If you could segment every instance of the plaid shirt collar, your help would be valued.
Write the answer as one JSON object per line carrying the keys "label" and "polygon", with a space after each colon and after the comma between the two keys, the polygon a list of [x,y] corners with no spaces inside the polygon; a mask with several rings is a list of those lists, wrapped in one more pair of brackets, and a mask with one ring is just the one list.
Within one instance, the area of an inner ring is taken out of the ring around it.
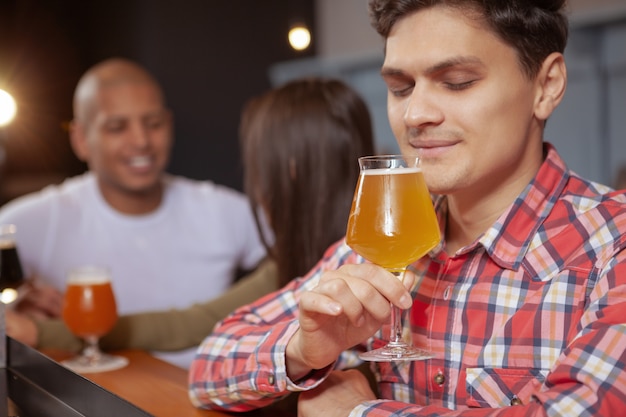
{"label": "plaid shirt collar", "polygon": [[[558,200],[570,177],[567,166],[550,143],[544,143],[544,151],[546,157],[535,177],[517,198],[507,211],[503,213],[493,225],[474,242],[457,252],[457,256],[471,252],[482,246],[493,261],[501,267],[512,270],[517,270],[525,256],[532,240]],[[444,231],[447,217],[447,196],[438,196],[435,200],[435,208],[438,215],[438,219]],[[446,256],[440,246],[438,256]]]}

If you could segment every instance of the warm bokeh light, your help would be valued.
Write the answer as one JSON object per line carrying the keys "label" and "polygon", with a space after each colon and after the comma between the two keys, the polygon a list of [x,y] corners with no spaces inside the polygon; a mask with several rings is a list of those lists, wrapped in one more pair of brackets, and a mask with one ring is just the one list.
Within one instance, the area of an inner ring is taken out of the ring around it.
{"label": "warm bokeh light", "polygon": [[288,36],[289,42],[293,49],[300,51],[306,49],[310,45],[311,39],[311,35],[309,31],[304,25],[293,26],[289,32]]}
{"label": "warm bokeh light", "polygon": [[18,296],[18,291],[12,288],[7,288],[0,292],[0,302],[4,303],[5,304],[10,304],[16,300]]}
{"label": "warm bokeh light", "polygon": [[17,111],[17,107],[15,101],[11,95],[4,90],[0,89],[0,127],[9,124],[13,119]]}

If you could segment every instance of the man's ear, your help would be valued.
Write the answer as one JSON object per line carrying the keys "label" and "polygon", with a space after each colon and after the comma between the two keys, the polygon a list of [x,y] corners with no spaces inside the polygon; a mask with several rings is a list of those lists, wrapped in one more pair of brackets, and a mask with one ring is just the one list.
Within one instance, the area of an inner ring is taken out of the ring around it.
{"label": "man's ear", "polygon": [[563,54],[554,52],[545,59],[541,68],[536,78],[537,91],[537,95],[535,103],[535,116],[541,120],[547,120],[554,110],[560,103],[565,93],[567,82],[567,72]]}
{"label": "man's ear", "polygon": [[83,125],[76,122],[72,121],[69,126],[69,131],[70,143],[73,150],[78,159],[84,162],[88,161],[89,152],[87,144],[87,141],[85,129]]}

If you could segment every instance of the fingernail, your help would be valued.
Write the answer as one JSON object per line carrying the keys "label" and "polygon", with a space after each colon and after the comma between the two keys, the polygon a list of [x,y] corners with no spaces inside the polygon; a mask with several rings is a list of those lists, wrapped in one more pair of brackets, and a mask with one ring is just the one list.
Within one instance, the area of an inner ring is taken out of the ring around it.
{"label": "fingernail", "polygon": [[405,294],[400,298],[399,303],[401,308],[407,309],[411,307],[413,302],[413,301],[410,295],[409,294]]}
{"label": "fingernail", "polygon": [[330,303],[328,306],[329,309],[331,313],[336,314],[340,313],[341,311],[341,306],[338,304],[334,303]]}

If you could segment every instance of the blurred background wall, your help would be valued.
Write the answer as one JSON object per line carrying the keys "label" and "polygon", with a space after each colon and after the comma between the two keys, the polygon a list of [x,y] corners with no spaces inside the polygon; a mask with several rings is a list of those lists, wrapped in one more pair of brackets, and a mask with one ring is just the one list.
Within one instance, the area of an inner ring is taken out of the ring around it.
{"label": "blurred background wall", "polygon": [[0,0],[0,87],[11,92],[19,103],[17,118],[0,132],[6,153],[0,180],[0,202],[84,170],[84,166],[75,159],[69,147],[66,126],[72,115],[71,102],[74,87],[83,71],[99,61],[112,56],[121,56],[133,59],[146,66],[162,83],[168,103],[174,112],[176,140],[170,165],[171,172],[201,179],[209,179],[240,189],[242,184],[237,133],[240,109],[248,98],[269,88],[268,67],[273,63],[315,55],[315,45],[302,52],[296,52],[288,45],[287,32],[294,20],[304,20],[311,28],[314,23],[314,0]]}
{"label": "blurred background wall", "polygon": [[[382,58],[382,42],[369,25],[365,0],[135,0],[0,0],[0,87],[10,91],[19,103],[18,117],[12,124],[0,130],[0,140],[4,145],[4,161],[0,175],[0,203],[82,171],[85,167],[74,158],[68,144],[66,126],[71,117],[71,99],[74,86],[83,71],[98,61],[113,56],[122,56],[136,60],[150,69],[162,83],[170,106],[175,114],[176,141],[170,165],[171,172],[199,179],[209,179],[241,190],[241,168],[237,135],[240,108],[247,99],[291,78],[311,74],[338,76],[360,90],[372,110],[379,149],[382,153],[396,148],[386,118],[386,91],[378,73]],[[609,184],[618,167],[626,161],[626,0],[570,0],[572,36],[566,52],[569,68],[569,84],[565,102],[549,122],[546,139],[554,143],[570,165],[581,174]],[[286,36],[289,28],[297,20],[304,21],[313,31],[313,41],[309,49],[298,53],[289,47]]]}

